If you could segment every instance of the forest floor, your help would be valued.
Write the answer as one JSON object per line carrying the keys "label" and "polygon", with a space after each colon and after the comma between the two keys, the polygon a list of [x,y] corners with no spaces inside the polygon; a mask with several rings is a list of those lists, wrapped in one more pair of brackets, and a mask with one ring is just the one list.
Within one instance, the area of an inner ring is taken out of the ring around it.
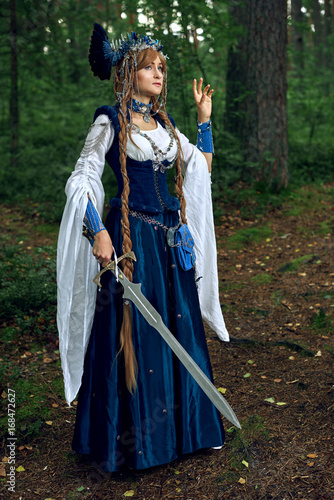
{"label": "forest floor", "polygon": [[[78,456],[70,450],[76,407],[68,408],[62,395],[62,382],[54,318],[45,323],[41,318],[40,339],[36,345],[36,331],[25,331],[24,336],[2,338],[0,343],[3,366],[9,381],[1,389],[2,405],[7,413],[8,389],[27,388],[19,402],[29,415],[30,422],[20,422],[17,432],[15,472],[16,482],[15,493],[9,493],[5,475],[9,470],[10,455],[5,434],[2,438],[3,451],[0,457],[0,497],[8,499],[119,499],[131,497],[143,500],[168,499],[194,500],[199,499],[334,499],[334,449],[333,438],[334,416],[334,378],[333,374],[334,348],[334,260],[333,256],[334,186],[300,188],[279,207],[268,211],[260,216],[241,216],[240,207],[223,206],[217,227],[218,255],[221,301],[226,323],[232,339],[230,343],[222,343],[211,330],[207,330],[207,339],[217,388],[221,388],[241,422],[242,430],[237,430],[223,417],[227,442],[221,451],[205,450],[182,458],[166,465],[141,472],[103,473],[93,468],[87,458]],[[20,245],[28,255],[37,247],[43,247],[40,259],[55,244],[57,228],[43,224],[35,210],[26,215],[16,207],[0,207],[0,225],[8,246]],[[1,324],[6,333],[11,325],[20,330],[14,321]],[[38,432],[32,433],[31,422],[39,422]],[[35,408],[35,416],[27,408]]]}

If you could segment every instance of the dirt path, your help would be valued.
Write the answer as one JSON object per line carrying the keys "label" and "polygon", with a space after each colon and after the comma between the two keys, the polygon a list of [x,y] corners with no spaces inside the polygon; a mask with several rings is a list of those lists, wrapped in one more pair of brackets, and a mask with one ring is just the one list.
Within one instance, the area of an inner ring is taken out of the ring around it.
{"label": "dirt path", "polygon": [[[68,409],[61,395],[61,378],[56,339],[45,324],[42,348],[32,348],[37,334],[28,331],[19,341],[1,343],[3,360],[12,360],[11,370],[19,368],[24,381],[34,379],[33,391],[21,403],[27,407],[38,397],[41,402],[36,407],[43,421],[37,434],[31,439],[21,431],[17,446],[16,467],[22,466],[25,471],[16,471],[16,492],[9,495],[0,469],[0,497],[17,499],[121,499],[130,496],[140,499],[282,499],[334,499],[333,431],[334,417],[333,359],[334,353],[333,329],[334,309],[333,209],[332,186],[324,188],[303,188],[279,210],[269,213],[260,220],[245,220],[231,207],[225,211],[230,216],[222,216],[217,232],[221,301],[232,342],[222,344],[211,330],[206,333],[217,387],[226,389],[225,396],[240,419],[243,429],[239,432],[225,420],[226,446],[220,451],[203,451],[149,471],[113,474],[101,473],[94,469],[87,460],[72,453],[70,447],[76,408]],[[28,253],[34,251],[34,247],[51,245],[55,240],[56,228],[40,224],[37,212],[26,219],[19,209],[2,207],[0,222],[8,246],[21,244]],[[6,384],[2,389],[3,407],[7,405]],[[4,438],[1,459],[8,455]],[[8,464],[3,461],[3,469],[8,470]]]}

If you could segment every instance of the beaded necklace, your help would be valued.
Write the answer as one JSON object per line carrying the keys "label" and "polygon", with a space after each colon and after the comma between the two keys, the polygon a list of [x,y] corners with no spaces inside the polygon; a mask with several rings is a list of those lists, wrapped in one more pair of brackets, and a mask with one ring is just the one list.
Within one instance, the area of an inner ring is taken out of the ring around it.
{"label": "beaded necklace", "polygon": [[136,99],[132,99],[128,104],[131,109],[132,106],[132,111],[136,112],[143,115],[143,118],[146,123],[150,123],[150,119],[151,117],[150,113],[154,104],[150,102],[149,104],[148,104],[140,102]]}
{"label": "beaded necklace", "polygon": [[163,163],[172,147],[175,139],[172,129],[167,124],[164,129],[166,130],[170,139],[169,143],[165,151],[162,151],[153,140],[152,138],[142,131],[140,129],[137,124],[132,124],[131,132],[134,134],[138,134],[145,138],[150,144],[153,150],[154,155],[156,160],[153,160],[153,168],[155,172],[159,170],[163,173],[166,170],[172,168],[174,162],[178,154],[178,142],[177,145],[177,149],[176,153],[169,166],[165,166]]}

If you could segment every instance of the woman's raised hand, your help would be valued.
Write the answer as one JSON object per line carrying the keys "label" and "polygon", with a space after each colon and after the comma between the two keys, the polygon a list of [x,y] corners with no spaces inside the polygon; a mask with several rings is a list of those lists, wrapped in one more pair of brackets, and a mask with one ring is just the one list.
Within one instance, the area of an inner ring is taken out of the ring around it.
{"label": "woman's raised hand", "polygon": [[212,96],[214,89],[210,90],[210,85],[206,86],[202,92],[203,78],[200,79],[197,85],[197,79],[194,79],[193,84],[193,92],[198,114],[198,121],[204,123],[210,120],[212,109]]}

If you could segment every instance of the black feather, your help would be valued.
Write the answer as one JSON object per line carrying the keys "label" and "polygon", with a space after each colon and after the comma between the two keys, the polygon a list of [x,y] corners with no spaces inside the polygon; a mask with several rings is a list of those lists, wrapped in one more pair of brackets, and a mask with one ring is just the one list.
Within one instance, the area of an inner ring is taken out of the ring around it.
{"label": "black feather", "polygon": [[95,22],[93,33],[92,33],[90,46],[88,59],[92,70],[94,74],[94,76],[98,76],[101,80],[110,79],[111,75],[111,60],[105,58],[105,54],[103,48],[103,42],[107,42],[110,46],[110,43],[107,34],[101,25]]}

